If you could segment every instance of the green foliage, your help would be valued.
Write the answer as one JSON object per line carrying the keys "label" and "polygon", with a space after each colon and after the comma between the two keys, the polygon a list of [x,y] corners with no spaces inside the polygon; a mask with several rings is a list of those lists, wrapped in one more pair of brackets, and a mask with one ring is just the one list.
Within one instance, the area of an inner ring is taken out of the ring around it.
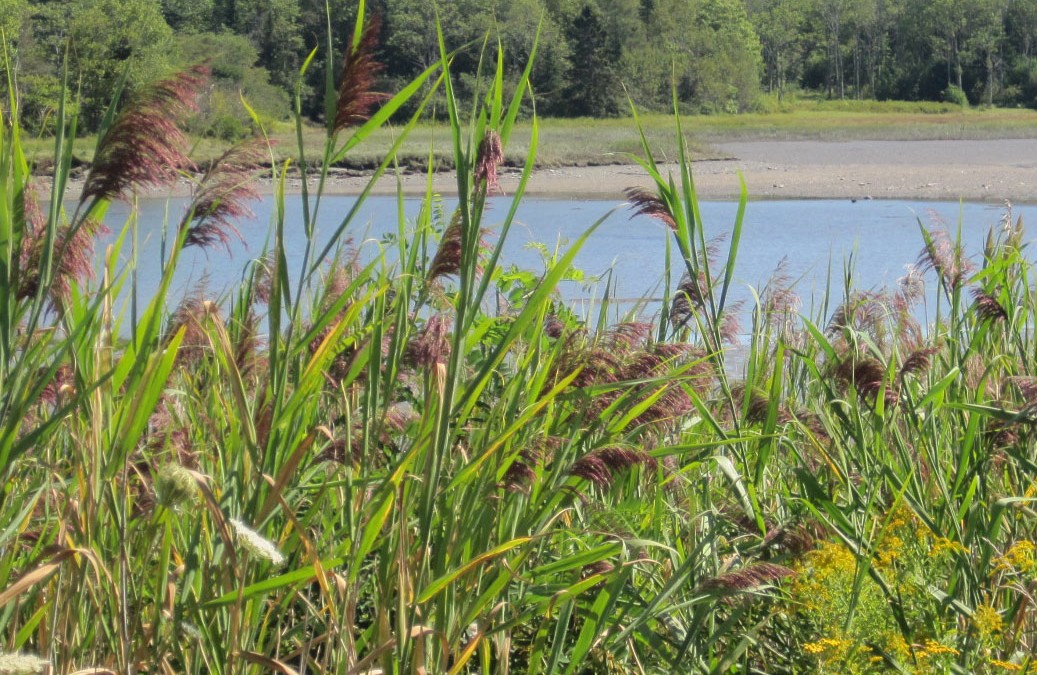
{"label": "green foliage", "polygon": [[212,85],[200,103],[201,113],[191,124],[191,131],[233,142],[247,134],[252,126],[252,120],[241,104],[242,96],[265,123],[287,119],[290,111],[288,98],[284,90],[271,83],[266,69],[257,66],[258,52],[246,38],[228,33],[198,33],[180,37],[180,67],[187,67],[196,63],[206,62],[212,70]]}
{"label": "green foliage", "polygon": [[947,89],[944,92],[944,99],[946,102],[955,104],[964,107],[968,107],[969,103],[969,100],[965,92],[955,85],[949,85]]}
{"label": "green foliage", "polygon": [[571,52],[568,72],[569,86],[566,92],[566,113],[576,116],[603,117],[615,115],[619,110],[618,65],[622,51],[617,36],[608,30],[604,16],[594,4],[588,2],[571,21],[567,35]]}
{"label": "green foliage", "polygon": [[39,84],[43,91],[27,91],[28,100],[53,101],[54,83],[59,79],[64,56],[67,50],[72,71],[72,80],[80,94],[79,102],[83,125],[93,129],[100,121],[105,107],[118,83],[125,75],[130,90],[152,80],[169,69],[172,40],[172,33],[162,16],[157,0],[71,0],[64,3],[47,3],[34,6],[29,28],[31,34],[22,40],[20,55],[28,64],[28,71],[40,76],[25,85]]}
{"label": "green foliage", "polygon": [[[140,125],[179,118],[196,76],[181,74],[150,94],[108,113],[85,198],[66,208],[74,120],[59,99],[49,200],[35,198],[16,116],[0,123],[0,629],[7,650],[36,653],[63,671],[163,669],[181,673],[340,672],[880,672],[1027,672],[1037,651],[1037,617],[1030,602],[1037,575],[1033,352],[1037,311],[1022,225],[1009,211],[971,259],[951,230],[919,224],[921,264],[890,290],[854,288],[852,269],[807,313],[783,274],[760,290],[746,331],[731,297],[748,195],[743,192],[724,252],[706,239],[680,117],[673,118],[676,172],[661,174],[648,133],[639,121],[631,131],[654,187],[627,194],[636,211],[662,221],[673,235],[658,322],[611,324],[608,293],[599,317],[579,317],[557,298],[577,253],[605,218],[558,251],[543,247],[541,269],[504,269],[499,258],[522,202],[541,139],[538,119],[517,127],[531,65],[507,85],[503,59],[475,81],[471,118],[462,118],[446,39],[438,32],[439,60],[357,126],[327,125],[316,153],[299,141],[296,160],[317,172],[317,191],[302,181],[301,221],[289,221],[284,175],[274,163],[269,247],[221,302],[201,289],[177,303],[169,292],[185,246],[219,240],[251,189],[251,162],[269,148],[238,147],[192,189],[191,205],[177,223],[143,222],[133,213],[92,280],[97,224],[114,197],[182,177],[176,134],[141,135]],[[328,172],[406,106],[416,111],[398,127],[371,184],[392,164],[403,138],[413,132],[441,86],[458,198],[452,210],[428,187],[415,219],[398,216],[396,233],[358,252],[350,244],[369,185],[330,233],[317,231]],[[520,133],[529,150],[516,187],[487,222],[487,200]],[[161,260],[136,258],[137,227],[166,233]],[[152,298],[138,298],[135,269],[156,264],[162,281]],[[291,275],[288,237],[298,237],[304,249]],[[729,348],[746,336],[737,364]]]}

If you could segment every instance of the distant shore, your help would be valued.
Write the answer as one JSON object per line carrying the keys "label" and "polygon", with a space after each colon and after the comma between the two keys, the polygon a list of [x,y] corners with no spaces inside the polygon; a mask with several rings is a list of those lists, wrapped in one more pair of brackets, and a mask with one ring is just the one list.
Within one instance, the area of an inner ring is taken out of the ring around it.
{"label": "distant shore", "polygon": [[[740,190],[738,174],[743,176],[750,199],[893,199],[1037,202],[1037,139],[1001,139],[997,140],[841,141],[756,141],[720,143],[714,146],[725,159],[694,162],[693,174],[698,195],[706,200],[736,198]],[[622,199],[625,187],[651,184],[643,169],[635,164],[537,169],[527,185],[527,194],[545,197]],[[357,194],[369,183],[367,176],[335,172],[326,185],[326,194]],[[427,178],[424,174],[400,175],[399,184],[407,195],[423,193]],[[452,171],[433,176],[433,190],[444,195],[457,191]],[[518,170],[503,170],[499,183],[504,194],[512,194],[518,185]],[[384,176],[372,190],[377,194],[394,194],[398,186],[396,176]],[[298,194],[302,187],[300,177],[288,177],[287,189]],[[267,194],[273,189],[267,180],[259,188]],[[173,192],[182,194],[189,188],[185,183]],[[77,195],[80,185],[72,184],[69,193]],[[675,166],[662,166],[663,173],[676,170]]]}

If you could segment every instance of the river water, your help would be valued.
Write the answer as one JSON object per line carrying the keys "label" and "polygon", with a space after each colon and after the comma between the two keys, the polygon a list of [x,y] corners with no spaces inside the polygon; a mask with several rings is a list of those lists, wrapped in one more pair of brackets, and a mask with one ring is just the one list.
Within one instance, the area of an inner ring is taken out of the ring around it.
{"label": "river water", "polygon": [[[762,288],[782,260],[806,306],[823,292],[830,276],[835,287],[841,290],[844,267],[852,262],[856,288],[875,290],[892,285],[918,257],[923,245],[918,225],[946,227],[955,235],[959,228],[966,250],[977,260],[987,231],[1000,223],[1006,208],[982,204],[864,200],[858,202],[825,200],[751,201],[747,208],[734,277],[736,298],[751,300],[750,287]],[[503,262],[535,271],[544,269],[540,253],[528,244],[538,241],[551,249],[574,241],[596,220],[607,217],[580,252],[575,263],[588,281],[611,274],[616,297],[627,300],[660,296],[667,237],[673,236],[660,222],[644,217],[632,217],[632,211],[617,201],[527,199],[523,201],[504,250]],[[255,217],[239,226],[245,242],[232,242],[229,252],[221,248],[200,251],[187,249],[174,284],[174,294],[182,293],[204,276],[211,292],[218,295],[238,282],[249,259],[261,256],[270,231],[272,198],[254,205]],[[161,257],[161,231],[165,222],[176,222],[185,207],[183,199],[142,201],[138,213],[140,297],[147,298],[156,286]],[[379,238],[398,231],[398,200],[394,197],[369,197],[347,233],[364,255],[374,255]],[[738,205],[730,202],[701,202],[702,223],[708,238],[730,234]],[[318,221],[318,240],[323,243],[355,202],[355,196],[325,196]],[[288,263],[297,269],[304,248],[300,197],[287,198]],[[567,282],[560,292],[578,305],[600,294],[605,284]],[[510,199],[493,198],[484,221],[492,233],[506,215]],[[126,206],[114,205],[107,219],[115,237],[129,213]],[[1013,217],[1031,221],[1037,216],[1037,206],[1015,206]],[[412,223],[420,208],[420,201],[407,199],[403,206],[405,217]],[[443,210],[449,215],[454,203],[445,199]],[[726,245],[721,246],[721,258],[726,258]]]}

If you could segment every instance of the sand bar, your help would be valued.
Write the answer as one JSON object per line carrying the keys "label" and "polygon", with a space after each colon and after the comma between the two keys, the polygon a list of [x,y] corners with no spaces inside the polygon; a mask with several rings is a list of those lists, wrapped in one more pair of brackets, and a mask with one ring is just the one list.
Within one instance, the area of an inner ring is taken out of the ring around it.
{"label": "sand bar", "polygon": [[[875,199],[956,200],[998,202],[1037,203],[1037,139],[1004,139],[996,140],[854,141],[756,141],[721,143],[714,146],[725,159],[694,162],[693,172],[700,198],[724,199],[737,197],[739,190],[738,173],[742,173],[751,199]],[[544,197],[621,199],[626,187],[651,184],[644,170],[635,164],[600,166],[538,169],[528,183],[527,194]],[[425,190],[426,176],[422,174],[383,177],[374,188],[375,194],[395,194],[398,181],[406,194],[421,194]],[[357,194],[366,186],[369,178],[335,171],[326,188],[328,194]],[[453,172],[435,174],[432,188],[441,195],[457,192]],[[502,170],[500,185],[505,194],[513,194],[518,183],[518,170]],[[301,178],[289,178],[287,184],[291,193],[301,190]],[[79,185],[72,185],[69,194],[78,194]],[[676,167],[663,165],[664,175]],[[174,192],[186,192],[187,183]],[[272,186],[262,185],[267,193]]]}
{"label": "sand bar", "polygon": [[[723,143],[716,146],[727,159],[695,162],[693,168],[696,187],[701,198],[718,199],[737,197],[739,190],[738,173],[743,174],[751,199],[895,199],[993,201],[1037,202],[1037,139],[1004,140],[870,141],[768,141]],[[612,165],[538,170],[528,183],[529,195],[620,198],[625,187],[651,184],[642,168],[635,165]],[[341,193],[357,192],[365,184],[362,178],[335,179],[330,191]],[[404,192],[421,192],[424,188],[425,176],[415,175],[402,177]],[[435,190],[444,193],[456,191],[451,173],[434,177]],[[502,174],[501,187],[510,194],[518,183],[517,172],[509,171]],[[385,179],[375,188],[381,193],[395,191],[396,179]],[[663,166],[664,173],[676,167]]]}

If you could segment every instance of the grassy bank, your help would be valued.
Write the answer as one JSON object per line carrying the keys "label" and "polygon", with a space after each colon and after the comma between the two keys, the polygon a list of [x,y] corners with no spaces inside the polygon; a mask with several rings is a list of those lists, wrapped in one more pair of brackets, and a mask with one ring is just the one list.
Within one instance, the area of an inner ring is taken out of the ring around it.
{"label": "grassy bank", "polygon": [[[205,74],[190,70],[157,85],[112,115],[79,204],[67,210],[60,199],[73,162],[71,140],[58,139],[51,201],[36,201],[15,120],[4,120],[0,150],[0,670],[23,672],[302,673],[1031,672],[1037,643],[1034,405],[1037,309],[1021,226],[1008,214],[981,251],[962,251],[952,230],[919,227],[919,267],[890,290],[857,289],[850,269],[808,310],[781,269],[759,293],[749,326],[735,325],[744,310],[729,301],[746,200],[722,243],[704,239],[681,120],[668,121],[677,173],[660,176],[653,162],[663,122],[647,120],[639,153],[655,187],[628,193],[631,207],[670,228],[659,316],[614,318],[605,289],[600,316],[578,317],[558,298],[557,287],[594,227],[534,270],[503,269],[498,260],[539,148],[549,145],[537,122],[514,122],[524,90],[492,85],[472,122],[450,107],[451,124],[435,142],[451,154],[460,198],[452,212],[429,189],[417,219],[400,218],[375,259],[361,265],[351,244],[355,213],[346,213],[326,247],[313,237],[322,195],[304,193],[301,223],[273,210],[268,249],[242,271],[242,283],[226,297],[170,297],[169,285],[184,247],[218,248],[249,203],[255,165],[271,150],[251,142],[221,157],[196,187],[187,213],[166,224],[162,259],[136,260],[137,229],[163,226],[129,219],[99,278],[89,276],[98,223],[111,202],[177,179],[187,160],[179,130]],[[365,103],[362,70],[346,68],[334,99],[343,120],[293,154],[321,172],[387,133]],[[531,149],[519,186],[485,231],[483,213],[503,159],[523,145]],[[162,271],[155,297],[116,301],[144,264]],[[447,55],[426,75],[453,101]],[[286,238],[307,242],[297,273],[289,273]],[[747,334],[742,367],[730,368],[728,350]],[[395,131],[395,139],[419,133],[418,118]],[[925,306],[925,284],[938,287],[935,305]],[[383,105],[401,107],[412,94],[405,91]],[[278,185],[283,164],[268,169]]]}
{"label": "grassy bank", "polygon": [[[694,160],[715,159],[724,157],[712,144],[734,141],[783,140],[920,140],[1020,138],[1037,138],[1037,111],[1022,109],[965,109],[947,104],[892,102],[821,101],[790,104],[774,112],[731,115],[699,115],[682,117]],[[535,157],[539,167],[630,164],[632,155],[643,157],[638,136],[632,132],[633,121],[629,118],[603,119],[538,119],[540,143]],[[441,170],[453,167],[450,125],[421,123],[409,131],[396,156],[401,164],[420,171],[426,168],[431,151],[434,165]],[[341,160],[340,165],[359,170],[372,170],[379,165],[401,130],[387,126],[374,131],[369,141]],[[672,133],[673,117],[665,115],[646,115],[641,118],[642,129],[659,160],[673,160],[679,153]],[[285,123],[269,131],[278,161],[292,159],[296,148],[295,128]],[[192,156],[202,164],[215,158],[230,145],[213,139],[195,138]],[[522,139],[529,137],[530,123],[518,121],[515,144],[509,151],[508,163],[517,166],[524,164],[530,148]],[[49,167],[53,148],[52,138],[26,141],[26,156]],[[324,128],[306,124],[302,135],[309,156],[319,155],[324,141]],[[88,163],[92,158],[96,137],[77,138],[73,152],[78,161]]]}

